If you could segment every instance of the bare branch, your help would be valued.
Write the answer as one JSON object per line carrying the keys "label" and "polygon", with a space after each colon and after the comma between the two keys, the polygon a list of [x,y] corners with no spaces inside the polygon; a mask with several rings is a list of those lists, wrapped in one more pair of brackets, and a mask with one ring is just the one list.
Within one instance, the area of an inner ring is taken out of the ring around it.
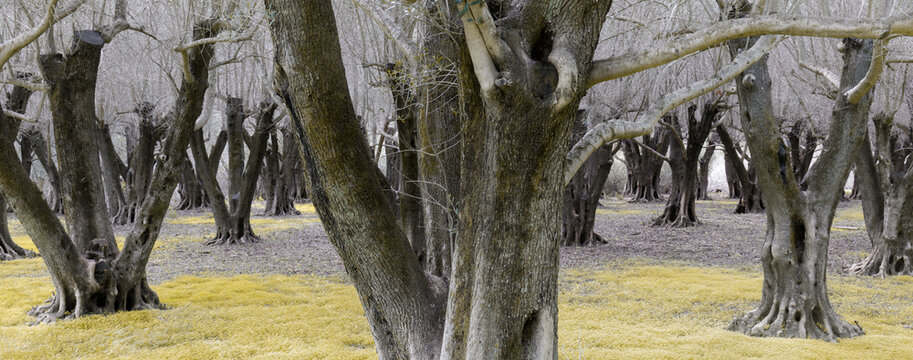
{"label": "bare branch", "polygon": [[401,27],[397,26],[398,22],[393,19],[384,9],[379,9],[373,1],[368,0],[371,4],[370,8],[361,1],[353,0],[354,4],[365,12],[368,16],[400,50],[404,55],[411,68],[418,68],[417,59],[421,51],[418,45],[413,41],[409,37]]}
{"label": "bare branch", "polygon": [[821,67],[802,61],[799,61],[799,66],[808,70],[816,74],[825,79],[831,90],[835,90],[839,88],[840,84],[839,78],[836,74],[825,68]]}
{"label": "bare branch", "polygon": [[904,35],[913,36],[913,16],[900,15],[879,19],[862,19],[850,20],[843,18],[823,18],[803,17],[786,14],[777,14],[721,21],[694,33],[671,38],[643,50],[635,50],[628,53],[594,62],[586,85],[592,86],[598,83],[622,77],[665,64],[696,52],[704,50],[724,41],[747,37],[765,35],[785,35],[839,38],[849,37],[875,39],[881,39],[891,35]]}
{"label": "bare branch", "polygon": [[857,104],[869,90],[875,86],[883,71],[885,62],[887,41],[875,40],[873,56],[868,72],[862,80],[852,88],[848,90],[844,93],[849,104]]}
{"label": "bare branch", "polygon": [[9,110],[3,110],[5,116],[15,119],[30,123],[37,123],[37,120],[30,118],[23,114]]}
{"label": "bare branch", "polygon": [[46,91],[50,88],[45,84],[28,82],[24,81],[16,80],[8,80],[0,79],[0,84],[6,84],[24,88],[30,90],[34,92],[42,91]]}
{"label": "bare branch", "polygon": [[9,61],[9,59],[23,48],[33,42],[42,34],[46,31],[55,23],[61,20],[76,11],[87,0],[77,0],[69,6],[63,9],[58,11],[57,6],[58,0],[51,0],[47,8],[47,13],[40,23],[23,33],[0,44],[0,69]]}
{"label": "bare branch", "polygon": [[767,54],[780,40],[775,37],[765,36],[760,39],[751,49],[741,52],[731,63],[720,69],[718,73],[713,76],[668,94],[653,104],[646,114],[637,121],[633,122],[617,119],[608,121],[598,125],[586,133],[582,139],[576,144],[567,155],[568,164],[565,170],[565,183],[569,183],[579,168],[590,156],[595,151],[607,141],[622,138],[631,138],[651,133],[662,116],[676,107],[701,95],[711,91],[729,82]]}

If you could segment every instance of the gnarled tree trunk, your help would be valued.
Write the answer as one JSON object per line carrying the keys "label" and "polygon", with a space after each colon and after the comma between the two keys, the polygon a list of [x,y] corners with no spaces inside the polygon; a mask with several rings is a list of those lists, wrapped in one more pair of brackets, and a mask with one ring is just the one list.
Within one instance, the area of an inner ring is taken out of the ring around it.
{"label": "gnarled tree trunk", "polygon": [[703,105],[700,122],[695,116],[696,105],[689,106],[688,113],[687,144],[683,143],[677,116],[672,117],[672,134],[674,138],[670,146],[670,165],[672,169],[672,190],[663,213],[653,222],[653,226],[685,227],[694,226],[700,224],[695,211],[696,190],[698,178],[698,165],[700,153],[707,138],[714,122],[719,113],[719,104],[708,102]]}
{"label": "gnarled tree trunk", "polygon": [[[871,101],[871,91],[858,104],[849,103],[844,93],[864,78],[872,58],[872,40],[844,39],[844,65],[837,100],[834,106],[829,133],[818,161],[808,172],[808,190],[802,191],[793,171],[790,151],[779,137],[779,123],[772,117],[771,84],[765,58],[752,66],[737,79],[742,117],[767,212],[767,233],[762,252],[764,279],[760,304],[756,309],[733,319],[728,329],[752,335],[834,340],[864,334],[860,326],[849,323],[836,313],[829,301],[826,277],[827,254],[830,230],[837,205],[852,164],[865,134],[865,124]],[[743,39],[729,42],[730,52],[734,56],[751,42]],[[735,16],[743,16],[748,10],[744,8]]]}
{"label": "gnarled tree trunk", "polygon": [[626,187],[626,193],[632,195],[631,202],[650,202],[662,200],[659,190],[659,183],[662,166],[665,160],[656,154],[665,155],[669,149],[671,137],[669,130],[663,127],[657,127],[651,135],[644,135],[639,143],[633,139],[623,140],[623,150],[628,173],[628,181]]}
{"label": "gnarled tree trunk", "polygon": [[[612,145],[606,144],[595,152],[578,171],[571,183],[566,186],[564,198],[562,232],[561,243],[565,246],[583,246],[606,242],[602,237],[593,231],[596,212],[607,179],[613,163],[614,154],[620,149],[621,145]],[[585,111],[581,111],[574,127],[574,135],[572,143],[576,143],[583,136],[587,129],[587,123]]]}
{"label": "gnarled tree trunk", "polygon": [[867,232],[874,248],[872,253],[862,262],[849,267],[848,272],[861,275],[913,275],[913,216],[913,159],[905,156],[910,150],[898,149],[896,136],[892,136],[893,118],[882,113],[873,118],[875,131],[877,162],[873,156],[869,138],[865,137],[863,145],[856,157],[857,180],[862,200]]}
{"label": "gnarled tree trunk", "polygon": [[697,200],[709,200],[710,198],[708,193],[709,183],[710,164],[716,151],[717,146],[719,142],[716,136],[710,138],[707,146],[704,150],[704,152],[699,161],[699,177],[697,191]]}
{"label": "gnarled tree trunk", "polygon": [[[9,207],[1,191],[0,192],[0,261],[7,260],[11,260],[37,256],[34,252],[23,248],[14,242],[8,228],[7,211]],[[27,107],[28,101],[33,92],[23,87],[15,86],[10,94],[5,107],[17,113],[24,113]],[[6,121],[0,121],[0,137],[4,137],[8,139],[15,139],[19,131],[20,121],[13,119],[6,119]],[[20,146],[22,157],[22,166],[27,175],[30,170],[31,149],[30,146],[31,142],[27,140],[24,142],[20,142]],[[16,76],[21,79],[32,75],[21,73]],[[29,139],[27,136],[22,138]]]}
{"label": "gnarled tree trunk", "polygon": [[727,168],[733,170],[738,185],[739,201],[734,212],[737,214],[756,213],[763,212],[764,207],[761,195],[760,188],[757,184],[757,177],[753,166],[746,167],[725,125],[720,124],[716,130],[726,154]]}

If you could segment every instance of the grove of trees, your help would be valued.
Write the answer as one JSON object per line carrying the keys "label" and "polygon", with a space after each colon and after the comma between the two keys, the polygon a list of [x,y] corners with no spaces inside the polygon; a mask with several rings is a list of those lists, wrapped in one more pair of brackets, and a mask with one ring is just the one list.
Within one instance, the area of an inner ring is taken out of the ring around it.
{"label": "grove of trees", "polygon": [[[166,308],[146,279],[146,266],[170,209],[213,213],[216,234],[207,245],[230,246],[260,242],[250,222],[256,200],[263,198],[264,216],[296,216],[295,201],[310,199],[358,294],[381,359],[557,359],[559,253],[563,246],[595,246],[607,240],[593,230],[598,206],[613,169],[626,181],[622,196],[633,202],[665,202],[664,212],[645,227],[702,227],[695,205],[710,196],[709,175],[715,157],[725,169],[727,196],[739,200],[733,213],[766,213],[767,224],[761,259],[764,278],[759,306],[734,318],[728,329],[755,336],[835,340],[865,334],[859,324],[841,317],[829,300],[826,275],[830,232],[851,172],[862,203],[873,254],[846,270],[857,275],[912,275],[913,264],[913,86],[907,82],[913,6],[893,1],[754,0],[644,1],[637,0],[473,1],[304,0],[139,2],[124,0],[5,1],[0,10],[9,25],[0,30],[0,84],[5,92],[0,123],[0,261],[39,255],[16,245],[7,227],[8,206],[33,240],[54,284],[54,296],[30,312],[38,323],[122,311]],[[129,230],[121,247],[114,234],[121,226]]]}

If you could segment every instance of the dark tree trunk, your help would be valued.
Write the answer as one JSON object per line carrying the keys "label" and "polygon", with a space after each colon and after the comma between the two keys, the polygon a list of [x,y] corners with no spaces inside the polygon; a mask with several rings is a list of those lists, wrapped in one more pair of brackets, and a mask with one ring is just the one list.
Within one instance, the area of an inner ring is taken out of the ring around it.
{"label": "dark tree trunk", "polygon": [[[844,94],[864,77],[870,65],[873,46],[871,40],[844,39],[844,66],[837,100],[834,105],[829,133],[819,158],[806,177],[810,188],[802,192],[792,169],[790,151],[779,137],[779,123],[772,117],[771,82],[765,58],[751,66],[737,80],[742,119],[767,212],[767,233],[762,252],[762,264],[764,279],[760,304],[756,309],[733,319],[728,329],[752,335],[835,340],[864,334],[860,326],[849,323],[836,313],[829,301],[826,277],[827,254],[830,230],[844,184],[865,134],[865,124],[871,101],[871,91],[857,104],[848,103]],[[752,42],[744,39],[728,42],[733,57]],[[746,2],[741,12],[733,13],[738,17],[745,15],[750,7]]]}
{"label": "dark tree trunk", "polygon": [[[787,135],[787,140],[789,143],[792,158],[796,160],[793,163],[793,171],[800,186],[800,190],[807,190],[808,185],[805,181],[806,175],[811,165],[818,140],[813,133],[811,128],[807,128],[806,123],[800,120],[795,123],[790,131]],[[804,131],[806,137],[802,137]]]}
{"label": "dark tree trunk", "polygon": [[109,217],[117,224],[117,219],[127,204],[123,189],[121,186],[121,179],[126,173],[126,167],[115,152],[108,125],[103,123],[99,125],[96,141],[98,145],[102,175]]}
{"label": "dark tree trunk", "polygon": [[[586,78],[609,2],[553,2],[547,9],[528,2],[518,16],[530,19],[513,25],[505,21],[503,33],[523,37],[509,39],[518,57],[497,60],[504,78],[496,83],[478,67],[483,84],[472,83],[473,71],[461,67],[461,84],[466,89],[482,88],[483,108],[471,100],[463,129],[460,218],[453,259],[454,264],[444,322],[440,278],[424,273],[382,190],[384,181],[362,140],[345,77],[331,1],[267,0],[266,7],[276,10],[272,26],[277,52],[276,82],[290,112],[308,169],[309,183],[316,209],[359,294],[381,359],[557,359],[557,298],[559,213],[565,184],[566,154],[576,111],[585,90],[581,80]],[[483,55],[477,36],[470,47],[474,60]],[[464,12],[464,24],[471,36],[475,26]],[[530,28],[512,28],[520,23]],[[464,55],[462,65],[471,64]]]}
{"label": "dark tree trunk", "polygon": [[[399,219],[401,218],[399,203],[402,180],[401,167],[401,155],[399,151],[399,146],[397,143],[397,139],[387,138],[384,145],[386,165],[385,178],[390,187],[385,192],[393,208],[395,216]],[[391,122],[391,126],[387,128],[387,132],[392,132],[394,126]]]}
{"label": "dark tree trunk", "polygon": [[[595,218],[597,208],[603,192],[604,185],[612,166],[614,155],[620,148],[620,144],[615,146],[605,145],[595,152],[578,171],[571,183],[566,186],[564,198],[562,233],[562,246],[585,246],[605,242],[602,237],[594,232]],[[574,126],[574,136],[571,143],[576,143],[585,133],[587,129],[586,113],[582,110]]]}
{"label": "dark tree trunk", "polygon": [[250,225],[251,208],[263,162],[264,155],[272,128],[275,108],[274,104],[262,104],[257,120],[255,133],[248,139],[251,144],[249,157],[245,168],[244,151],[244,134],[243,123],[245,118],[242,99],[233,97],[227,99],[227,141],[229,157],[229,180],[228,207],[225,203],[225,197],[219,186],[211,160],[216,160],[215,154],[206,156],[202,130],[196,130],[191,146],[196,166],[210,203],[216,225],[216,236],[207,242],[208,245],[222,245],[260,242],[259,238],[253,231]]}
{"label": "dark tree trunk", "polygon": [[[631,202],[650,202],[662,200],[658,187],[662,168],[665,160],[656,153],[665,155],[669,149],[671,137],[668,129],[658,127],[652,135],[644,135],[640,144],[633,140],[623,140],[623,149],[628,171],[628,185],[626,185],[626,193],[632,195]],[[666,117],[667,122],[671,117]]]}
{"label": "dark tree trunk", "polygon": [[417,106],[414,93],[409,84],[409,79],[403,71],[401,67],[395,64],[388,64],[386,69],[396,108],[398,142],[399,178],[400,182],[398,200],[400,223],[405,231],[413,250],[418,257],[421,264],[425,267],[427,259],[423,213],[422,206],[423,202],[421,190],[419,183],[419,157],[417,149]]}
{"label": "dark tree trunk", "polygon": [[726,180],[728,189],[728,198],[733,199],[741,198],[741,192],[740,181],[736,173],[734,165],[737,161],[741,161],[739,157],[731,158],[729,150],[728,152],[724,146],[724,159]]}
{"label": "dark tree trunk", "polygon": [[864,142],[856,157],[856,179],[862,200],[867,232],[874,248],[872,253],[862,262],[849,267],[848,271],[855,274],[887,276],[892,275],[913,275],[913,216],[913,159],[904,156],[906,151],[898,148],[896,138],[892,137],[893,119],[883,114],[873,117],[877,156],[873,156],[869,138],[865,136]]}
{"label": "dark tree trunk", "polygon": [[689,106],[688,113],[687,144],[683,143],[677,117],[672,117],[671,129],[674,139],[670,146],[670,165],[672,169],[672,189],[663,213],[653,222],[653,226],[688,227],[700,224],[695,211],[696,189],[698,181],[698,165],[700,153],[713,125],[719,113],[719,104],[708,102],[703,105],[700,122],[695,115],[696,105]]}
{"label": "dark tree trunk", "polygon": [[50,147],[41,131],[35,127],[30,127],[22,135],[29,137],[33,145],[33,151],[37,159],[44,169],[48,177],[48,181],[51,185],[51,190],[47,200],[53,211],[58,214],[63,214],[63,194],[60,181],[60,175],[56,164],[50,156]]}
{"label": "dark tree trunk", "polygon": [[738,182],[737,184],[739,191],[739,202],[734,212],[737,214],[756,213],[763,212],[764,208],[760,188],[757,184],[757,176],[752,165],[746,169],[745,164],[738,152],[734,143],[725,125],[719,125],[716,130],[726,155],[727,166],[732,169]]}
{"label": "dark tree trunk", "polygon": [[419,160],[427,254],[425,270],[433,275],[449,278],[452,268],[451,251],[457,228],[457,205],[460,201],[460,162],[462,111],[460,101],[461,88],[459,78],[450,65],[460,63],[460,46],[451,39],[451,34],[459,32],[458,23],[449,17],[449,2],[431,1],[425,6],[429,15],[423,47],[433,56],[423,57],[424,64],[429,70],[422,71],[427,77],[419,91],[423,104],[418,121],[418,128],[420,145]]}
{"label": "dark tree trunk", "polygon": [[137,212],[141,207],[147,195],[155,163],[155,151],[158,132],[153,117],[154,106],[147,102],[142,102],[135,107],[134,111],[140,118],[139,124],[137,128],[136,141],[129,160],[130,164],[126,181],[127,189],[127,205],[124,211],[114,217],[115,224],[126,224],[135,222]]}
{"label": "dark tree trunk", "polygon": [[189,161],[185,161],[181,175],[181,179],[178,188],[179,202],[175,209],[180,210],[194,210],[204,208],[208,206],[208,198],[203,190],[203,187],[192,165]]}
{"label": "dark tree trunk", "polygon": [[[8,228],[8,221],[7,219],[9,206],[0,190],[0,261],[11,260],[37,256],[34,252],[25,249],[16,244],[13,240]],[[5,107],[17,113],[24,113],[27,107],[28,101],[33,92],[23,87],[15,86],[10,94]],[[13,119],[7,119],[7,121],[0,121],[0,136],[9,139],[15,139],[19,131],[20,121]],[[20,146],[22,157],[21,163],[27,175],[30,171],[31,163],[31,142],[29,137],[23,136],[24,141],[20,141]],[[31,74],[19,73],[16,77],[20,79],[26,78],[31,76]],[[4,109],[0,106],[0,113]]]}
{"label": "dark tree trunk", "polygon": [[699,177],[697,191],[697,200],[709,200],[710,198],[708,192],[709,182],[710,164],[715,153],[718,144],[718,140],[715,136],[710,138],[707,146],[704,150],[704,152],[699,161]]}
{"label": "dark tree trunk", "polygon": [[275,180],[273,185],[271,206],[267,207],[267,211],[266,215],[278,216],[287,215],[299,215],[300,213],[294,206],[295,193],[298,189],[296,181],[301,170],[299,166],[300,159],[293,133],[289,130],[284,128],[281,131],[283,136],[281,157],[278,152],[279,146],[278,141],[278,137],[274,131],[273,136],[273,145],[277,152],[276,160],[282,159],[278,164],[272,165],[277,167],[273,176]]}

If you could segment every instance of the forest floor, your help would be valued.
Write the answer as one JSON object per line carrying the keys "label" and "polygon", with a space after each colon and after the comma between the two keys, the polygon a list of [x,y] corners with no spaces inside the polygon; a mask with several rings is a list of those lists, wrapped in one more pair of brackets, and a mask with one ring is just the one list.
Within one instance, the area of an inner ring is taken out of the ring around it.
{"label": "forest floor", "polygon": [[[559,341],[561,359],[625,359],[840,358],[891,359],[908,358],[913,352],[913,276],[883,279],[845,275],[843,266],[863,259],[870,249],[858,201],[842,202],[837,212],[829,252],[830,297],[838,312],[865,328],[867,335],[834,343],[808,340],[754,338],[723,330],[730,320],[755,306],[761,294],[760,251],[766,222],[763,214],[733,215],[734,200],[699,201],[697,208],[703,226],[685,229],[650,228],[647,224],[662,212],[663,203],[629,203],[620,199],[606,199],[598,212],[596,231],[609,242],[603,245],[561,249]],[[254,217],[251,225],[263,239],[262,243],[216,247],[203,245],[215,230],[210,214],[200,211],[170,212],[147,270],[153,287],[170,309],[96,316],[31,327],[25,311],[50,297],[52,285],[40,258],[0,262],[0,358],[21,359],[137,359],[210,359],[214,358],[303,359],[376,359],[371,336],[356,294],[311,205],[298,205],[302,216]],[[35,249],[19,223],[12,218],[11,230],[18,244]],[[127,227],[116,229],[119,236],[125,235]]]}

